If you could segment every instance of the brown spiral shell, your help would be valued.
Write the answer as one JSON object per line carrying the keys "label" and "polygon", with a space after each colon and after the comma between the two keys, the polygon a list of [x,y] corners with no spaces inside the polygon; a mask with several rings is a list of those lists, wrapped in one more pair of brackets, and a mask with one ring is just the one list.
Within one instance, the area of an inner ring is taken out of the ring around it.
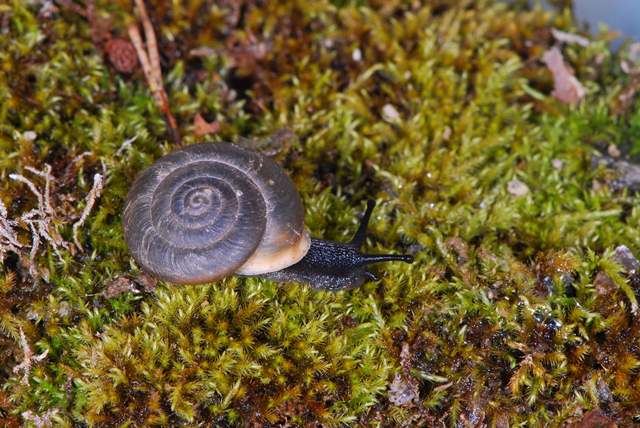
{"label": "brown spiral shell", "polygon": [[302,203],[292,182],[286,174],[274,161],[255,152],[227,143],[205,143],[192,145],[164,156],[137,177],[128,194],[123,217],[125,239],[132,255],[142,268],[161,279],[176,283],[187,284],[209,282],[234,273],[257,274],[276,271],[298,262],[308,251],[310,240],[303,223],[304,215]]}

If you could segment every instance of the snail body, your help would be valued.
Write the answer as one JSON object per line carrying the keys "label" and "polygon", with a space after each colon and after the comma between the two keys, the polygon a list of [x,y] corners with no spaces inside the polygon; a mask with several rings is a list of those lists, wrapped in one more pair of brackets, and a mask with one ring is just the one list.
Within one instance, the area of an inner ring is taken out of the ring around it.
{"label": "snail body", "polygon": [[210,282],[232,274],[259,276],[285,282],[303,282],[319,289],[334,290],[353,288],[374,276],[365,269],[366,264],[390,260],[411,261],[411,257],[402,255],[367,255],[359,252],[373,205],[369,204],[358,233],[349,244],[310,238],[305,226],[302,201],[293,183],[281,167],[268,157],[229,143],[203,143],[189,146],[164,156],[137,177],[128,194],[123,217],[124,235],[132,256],[144,270],[163,280],[181,284],[192,284]]}

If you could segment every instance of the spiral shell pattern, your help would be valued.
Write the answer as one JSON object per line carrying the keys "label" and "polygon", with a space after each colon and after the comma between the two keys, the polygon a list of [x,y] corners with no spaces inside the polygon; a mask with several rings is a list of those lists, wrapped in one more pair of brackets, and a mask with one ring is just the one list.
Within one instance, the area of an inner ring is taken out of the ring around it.
{"label": "spiral shell pattern", "polygon": [[[306,254],[302,204],[293,183],[279,166],[269,159],[259,154],[228,143],[208,143],[193,145],[165,156],[141,173],[130,189],[124,213],[124,233],[131,254],[143,269],[164,280],[185,284],[209,282],[226,276],[236,271],[250,259],[255,259],[257,251],[270,257],[284,248],[298,247]],[[296,254],[290,264],[297,262],[305,254]]]}

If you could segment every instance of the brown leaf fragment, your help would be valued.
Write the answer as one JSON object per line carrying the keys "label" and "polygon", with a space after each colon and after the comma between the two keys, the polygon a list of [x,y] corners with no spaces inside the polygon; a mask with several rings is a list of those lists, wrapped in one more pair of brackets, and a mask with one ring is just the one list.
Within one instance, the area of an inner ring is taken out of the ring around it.
{"label": "brown leaf fragment", "polygon": [[564,61],[561,51],[557,47],[553,47],[545,52],[542,59],[553,75],[554,85],[552,96],[564,103],[575,105],[585,96],[586,92],[582,84],[578,81]]}
{"label": "brown leaf fragment", "polygon": [[102,292],[103,297],[109,299],[117,296],[121,294],[134,289],[134,285],[132,280],[126,277],[118,277],[108,283],[106,289]]}
{"label": "brown leaf fragment", "polygon": [[145,273],[141,273],[134,278],[135,282],[144,288],[147,292],[155,290],[156,286],[157,286],[158,280],[150,275]]}
{"label": "brown leaf fragment", "polygon": [[617,424],[603,413],[600,409],[594,409],[584,414],[584,416],[578,421],[571,425],[572,428],[617,428]]}
{"label": "brown leaf fragment", "polygon": [[196,136],[200,137],[209,134],[214,134],[220,131],[221,126],[219,122],[217,121],[212,122],[208,122],[198,113],[195,118],[193,123],[194,127],[194,132]]}

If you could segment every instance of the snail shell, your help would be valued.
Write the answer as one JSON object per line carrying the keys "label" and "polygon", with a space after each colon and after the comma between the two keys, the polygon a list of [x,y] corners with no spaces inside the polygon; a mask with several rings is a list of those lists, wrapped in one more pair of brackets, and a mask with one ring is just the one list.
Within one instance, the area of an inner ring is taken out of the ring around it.
{"label": "snail shell", "polygon": [[125,238],[132,256],[142,268],[161,279],[176,283],[187,284],[208,282],[236,273],[254,275],[277,271],[297,263],[308,252],[311,240],[304,226],[304,213],[302,203],[294,184],[282,169],[272,160],[259,154],[228,143],[206,143],[192,145],[164,156],[137,177],[128,194],[123,218]]}

